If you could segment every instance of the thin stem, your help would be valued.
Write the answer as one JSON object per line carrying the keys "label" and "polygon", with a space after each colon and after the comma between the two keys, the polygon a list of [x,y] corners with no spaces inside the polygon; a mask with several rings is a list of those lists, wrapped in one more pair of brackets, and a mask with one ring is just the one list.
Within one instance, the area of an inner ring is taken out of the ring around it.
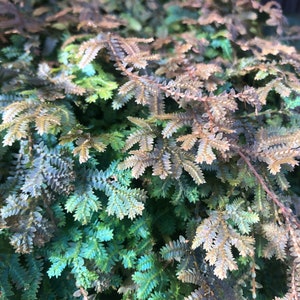
{"label": "thin stem", "polygon": [[281,213],[283,214],[285,218],[292,221],[300,228],[300,225],[298,221],[295,217],[290,208],[286,207],[279,199],[275,193],[270,189],[265,181],[262,176],[258,174],[258,173],[247,157],[239,150],[237,151],[240,156],[245,162],[248,166],[250,170],[256,178],[257,179],[259,183],[270,198],[280,209]]}

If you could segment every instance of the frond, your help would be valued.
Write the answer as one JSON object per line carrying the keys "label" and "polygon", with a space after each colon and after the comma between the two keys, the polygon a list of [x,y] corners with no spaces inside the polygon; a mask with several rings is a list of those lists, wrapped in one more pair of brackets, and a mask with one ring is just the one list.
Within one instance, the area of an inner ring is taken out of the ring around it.
{"label": "frond", "polygon": [[93,212],[97,212],[101,207],[101,203],[92,190],[93,189],[89,189],[77,188],[73,194],[68,198],[65,204],[65,208],[67,212],[69,212],[73,213],[74,219],[82,223],[83,224],[87,224],[91,219]]}
{"label": "frond", "polygon": [[139,177],[144,173],[146,168],[154,164],[155,162],[154,157],[148,153],[150,152],[140,151],[135,151],[135,150],[129,152],[130,156],[125,159],[124,161],[119,164],[119,168],[121,169],[125,169],[132,168],[132,175],[135,179]]}
{"label": "frond", "polygon": [[180,119],[175,120],[169,121],[165,127],[162,132],[164,138],[168,138],[172,136],[176,131],[185,125]]}
{"label": "frond", "polygon": [[61,125],[59,116],[51,115],[39,115],[41,116],[37,116],[35,122],[37,132],[41,135],[49,131],[49,128]]}
{"label": "frond", "polygon": [[257,112],[261,110],[262,106],[262,104],[259,99],[259,96],[256,89],[252,87],[247,86],[245,87],[244,87],[243,91],[237,94],[236,97],[237,98],[241,101],[245,102],[254,107],[255,107]]}
{"label": "frond", "polygon": [[48,269],[47,273],[50,278],[53,277],[54,277],[58,278],[66,267],[67,265],[67,260],[62,258],[63,257],[56,257],[52,255],[49,259],[51,263],[51,267]]}
{"label": "frond", "polygon": [[0,108],[3,108],[15,102],[21,102],[23,99],[24,98],[20,95],[14,94],[0,94]]}
{"label": "frond", "polygon": [[126,94],[123,96],[118,96],[114,98],[112,104],[112,108],[115,110],[117,110],[121,108],[134,97],[134,93],[132,92],[127,94]]}
{"label": "frond", "polygon": [[190,283],[197,285],[200,285],[203,279],[199,272],[194,268],[192,269],[182,270],[177,273],[177,277],[180,281]]}
{"label": "frond", "polygon": [[34,104],[28,101],[24,100],[25,101],[16,102],[11,104],[4,109],[2,116],[2,124],[9,124],[15,120],[15,118],[23,112],[30,109],[32,106]]}
{"label": "frond", "polygon": [[42,273],[44,266],[44,264],[42,260],[38,258],[33,257],[33,255],[27,255],[26,258],[27,272],[32,280],[30,283],[30,288],[25,291],[24,298],[31,299],[36,299],[40,286],[42,282],[43,273]]}
{"label": "frond", "polygon": [[270,91],[275,90],[280,96],[284,98],[289,97],[290,93],[291,93],[291,89],[283,84],[281,80],[282,79],[273,79],[273,80],[269,82],[263,87],[258,88],[257,91],[261,104],[264,105],[266,104],[266,100],[268,95]]}
{"label": "frond", "polygon": [[98,189],[104,192],[108,198],[108,203],[106,209],[109,215],[116,215],[119,219],[123,219],[126,216],[131,219],[135,218],[137,215],[141,215],[144,208],[144,203],[143,203],[146,199],[146,194],[144,190],[136,188],[137,189],[132,189],[121,183],[121,181],[113,179],[109,179],[117,173],[117,178],[122,176],[126,171],[121,171],[116,169],[116,164],[112,164],[106,171],[104,174],[102,171],[95,171],[91,172],[87,175],[92,184],[95,189]]}
{"label": "frond", "polygon": [[257,145],[255,149],[259,159],[267,163],[271,174],[276,175],[280,170],[282,164],[287,164],[293,167],[300,163],[295,159],[299,156],[300,134],[300,130],[285,130],[278,128],[271,128],[267,129],[262,128],[258,132],[256,136],[257,141]]}
{"label": "frond", "polygon": [[244,199],[240,198],[237,199],[232,202],[234,203],[228,204],[226,206],[226,213],[231,220],[236,224],[242,234],[249,234],[251,230],[251,226],[256,223],[259,222],[259,217],[257,213],[243,210],[242,207],[244,205],[245,201]]}
{"label": "frond", "polygon": [[137,262],[137,270],[142,271],[144,271],[152,269],[154,266],[155,258],[153,254],[147,254],[140,257]]}
{"label": "frond", "polygon": [[149,43],[153,40],[151,39],[127,38],[122,38],[117,36],[110,35],[108,38],[110,42],[109,45],[111,49],[113,55],[117,55],[116,59],[121,59],[124,65],[130,64],[139,69],[144,68],[148,65],[148,61],[155,60],[159,59],[159,55],[155,54],[151,54],[147,51],[142,51],[138,45],[138,43]]}
{"label": "frond", "polygon": [[226,122],[226,117],[228,113],[237,110],[237,104],[235,100],[235,96],[232,91],[231,93],[225,93],[225,92],[220,95],[216,96],[212,95],[210,95],[206,101],[209,103],[211,113],[217,123]]}
{"label": "frond", "polygon": [[154,150],[153,156],[157,156],[157,160],[153,163],[153,175],[158,176],[162,179],[165,179],[170,173],[171,175],[171,160],[170,162],[171,155],[169,152],[165,151],[160,151],[160,149],[157,151]]}
{"label": "frond", "polygon": [[148,44],[152,42],[153,42],[153,38],[141,38],[133,37],[129,37],[125,39],[122,39],[122,46],[125,51],[128,55],[132,55],[139,51],[139,47],[136,45],[139,43],[143,43]]}
{"label": "frond", "polygon": [[285,176],[282,172],[280,172],[276,174],[276,181],[281,190],[285,191],[289,189],[290,188],[290,184]]}
{"label": "frond", "polygon": [[191,161],[187,160],[182,160],[182,166],[186,172],[188,172],[193,179],[196,184],[202,184],[206,182],[203,175],[202,171],[198,165]]}
{"label": "frond", "polygon": [[11,235],[10,239],[10,243],[15,249],[16,253],[28,253],[32,251],[34,246],[41,246],[50,239],[52,235],[52,231],[51,226],[47,221],[42,215],[42,210],[40,207],[36,207],[34,212],[30,211],[24,216],[19,216],[19,223],[14,230],[16,231]]}
{"label": "frond", "polygon": [[187,240],[182,236],[180,236],[178,240],[174,241],[171,241],[160,249],[160,253],[164,260],[173,260],[180,261],[183,256],[185,255],[188,248]]}
{"label": "frond", "polygon": [[262,225],[262,229],[265,236],[268,242],[268,243],[264,249],[263,252],[264,257],[268,258],[269,259],[274,255],[278,259],[283,261],[286,257],[286,249],[288,241],[288,234],[285,228],[274,223],[267,223]]}
{"label": "frond", "polygon": [[34,145],[33,149],[36,151],[36,156],[33,161],[31,168],[27,172],[24,183],[21,189],[24,193],[28,193],[35,197],[40,195],[44,191],[46,186],[51,187],[52,190],[61,194],[68,194],[73,188],[74,173],[73,168],[73,160],[66,156],[63,148],[59,149],[49,149],[42,141],[38,144]]}
{"label": "frond", "polygon": [[129,230],[130,235],[133,236],[144,239],[148,239],[148,238],[150,234],[149,228],[149,224],[146,222],[145,218],[139,217],[132,222],[132,223]]}
{"label": "frond", "polygon": [[194,147],[198,139],[198,135],[196,134],[187,134],[182,136],[181,136],[178,138],[177,139],[178,142],[182,142],[181,147],[183,150],[187,151]]}
{"label": "frond", "polygon": [[36,299],[39,287],[42,279],[43,261],[34,257],[31,255],[26,255],[24,264],[21,258],[18,254],[9,254],[1,253],[1,259],[2,263],[0,264],[1,276],[1,281],[0,285],[1,291],[1,299],[8,299],[11,297],[16,297],[18,292],[18,291],[22,291],[22,299]]}
{"label": "frond", "polygon": [[284,101],[287,109],[294,109],[300,106],[300,96],[295,96],[291,95],[288,97],[283,98]]}
{"label": "frond", "polygon": [[255,211],[261,215],[265,216],[269,216],[270,214],[270,208],[271,210],[270,204],[267,200],[266,193],[261,186],[262,185],[258,185],[255,187],[254,202],[252,206],[254,211]]}
{"label": "frond", "polygon": [[152,293],[149,299],[150,300],[158,300],[169,299],[169,297],[170,297],[168,293],[160,292],[158,292],[154,291],[156,292]]}
{"label": "frond", "polygon": [[119,94],[122,95],[126,95],[135,90],[136,86],[136,81],[134,80],[130,80],[128,81],[119,87]]}
{"label": "frond", "polygon": [[54,83],[54,84],[57,89],[61,89],[65,91],[65,93],[69,94],[80,95],[84,95],[82,94],[86,93],[86,89],[72,82],[72,76],[70,76],[66,74],[62,73],[64,74],[60,74],[54,77],[49,79],[50,81]]}
{"label": "frond", "polygon": [[136,283],[137,287],[137,295],[138,299],[140,299],[144,300],[149,299],[149,297],[154,288],[158,286],[160,281],[160,273],[158,269],[157,268],[153,268],[150,270],[148,270],[144,272],[140,271],[136,271],[132,276],[133,281]]}
{"label": "frond", "polygon": [[127,64],[132,64],[135,68],[139,69],[143,69],[148,65],[148,61],[157,60],[159,59],[159,55],[155,54],[150,54],[147,52],[140,52],[133,54],[129,55],[124,58],[124,62]]}
{"label": "frond", "polygon": [[105,41],[105,37],[101,34],[100,34],[95,38],[91,39],[85,42],[80,46],[79,50],[78,55],[81,59],[78,65],[78,67],[82,69],[87,66],[90,62],[94,60],[100,50],[104,48],[106,45]]}
{"label": "frond", "polygon": [[158,116],[157,115],[158,119],[165,120],[169,120],[164,128],[162,132],[162,134],[164,138],[168,138],[172,136],[178,129],[186,125],[191,127],[192,123],[192,116],[188,113],[178,113],[176,114],[162,114]]}
{"label": "frond", "polygon": [[202,245],[206,253],[205,260],[207,260],[210,265],[215,265],[214,273],[218,278],[223,279],[227,277],[227,270],[236,270],[238,267],[232,252],[232,246],[234,246],[239,252],[241,256],[253,255],[254,251],[254,240],[252,237],[241,235],[226,223],[226,216],[219,212],[212,212],[209,217],[204,220],[197,228],[196,235],[193,241],[192,249],[195,249]]}
{"label": "frond", "polygon": [[153,150],[153,144],[155,136],[154,130],[150,124],[145,120],[144,119],[136,118],[129,117],[128,119],[133,123],[142,128],[130,134],[126,141],[125,148],[124,146],[123,151],[126,151],[131,148],[134,144],[139,143],[140,149],[142,151],[148,152],[149,151]]}
{"label": "frond", "polygon": [[211,163],[216,159],[216,155],[213,152],[212,148],[210,144],[209,137],[205,139],[201,139],[199,144],[196,157],[196,161],[197,163],[201,163],[205,162],[209,164],[213,164]]}
{"label": "frond", "polygon": [[203,294],[204,294],[202,289],[201,288],[197,288],[199,289],[194,290],[189,296],[184,298],[184,300],[198,300],[203,298]]}
{"label": "frond", "polygon": [[137,215],[141,215],[144,208],[144,202],[146,198],[146,195],[144,191],[140,189],[134,189],[122,188],[117,185],[112,188],[107,188],[106,191],[109,197],[109,202],[107,207],[107,211],[109,215],[115,214],[118,218],[123,219],[126,215],[131,219],[135,218]]}
{"label": "frond", "polygon": [[[11,146],[15,140],[20,140],[26,137],[30,129],[30,124],[35,123],[36,130],[41,135],[45,133],[53,133],[61,131],[73,126],[74,118],[73,114],[66,106],[62,105],[53,106],[52,104],[46,103],[41,103],[36,101],[26,100],[19,103],[13,103],[5,108],[3,114],[3,121],[0,126],[0,130],[8,129],[2,144]],[[63,121],[66,122],[64,128],[61,126]]]}
{"label": "frond", "polygon": [[87,162],[90,157],[89,152],[91,148],[92,148],[99,152],[104,152],[107,146],[107,145],[103,143],[101,136],[91,136],[90,133],[84,133],[82,132],[84,131],[75,129],[76,130],[71,130],[68,134],[61,137],[60,140],[60,144],[64,144],[71,141],[76,140],[76,146],[73,150],[73,154],[75,155],[79,155],[79,163],[83,163]]}
{"label": "frond", "polygon": [[195,160],[196,162],[201,163],[205,162],[209,164],[212,164],[215,159],[217,158],[214,152],[213,153],[213,148],[216,149],[222,153],[224,153],[229,150],[229,143],[226,138],[227,137],[224,138],[222,133],[221,132],[217,134],[202,134],[199,144],[196,157]]}

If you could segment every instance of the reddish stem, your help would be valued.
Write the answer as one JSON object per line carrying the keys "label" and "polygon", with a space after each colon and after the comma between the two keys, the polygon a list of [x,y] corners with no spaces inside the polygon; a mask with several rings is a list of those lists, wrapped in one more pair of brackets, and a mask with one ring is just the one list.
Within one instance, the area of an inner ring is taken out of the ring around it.
{"label": "reddish stem", "polygon": [[270,190],[268,186],[264,180],[261,175],[258,174],[258,173],[247,157],[239,150],[237,151],[240,156],[245,162],[248,166],[250,170],[256,178],[264,190],[273,202],[279,207],[281,212],[286,219],[293,221],[300,229],[300,225],[298,221],[295,217],[290,208],[286,207],[279,199],[275,193],[271,190]]}

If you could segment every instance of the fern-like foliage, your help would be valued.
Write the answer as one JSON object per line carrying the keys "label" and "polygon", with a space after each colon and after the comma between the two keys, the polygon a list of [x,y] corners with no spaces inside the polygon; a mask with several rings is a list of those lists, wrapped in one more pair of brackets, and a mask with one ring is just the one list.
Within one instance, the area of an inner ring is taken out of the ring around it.
{"label": "fern-like foliage", "polygon": [[[42,246],[45,242],[49,240],[55,226],[53,217],[51,213],[47,217],[47,212],[54,198],[55,193],[69,194],[73,187],[72,183],[74,179],[72,160],[65,156],[64,149],[50,149],[42,142],[29,149],[28,143],[23,142],[18,155],[16,157],[16,172],[9,177],[3,187],[11,189],[3,193],[5,200],[1,208],[1,218],[5,225],[13,232],[10,238],[10,242],[18,252],[30,252],[34,245]],[[30,155],[33,154],[35,158],[31,160]]]}
{"label": "fern-like foliage", "polygon": [[155,261],[153,255],[149,254],[151,255],[142,256],[138,261],[137,266],[137,270],[132,276],[133,281],[137,284],[137,298],[140,299],[147,299],[151,293],[154,288],[159,285],[160,281],[160,271],[155,265]]}
{"label": "fern-like foliage", "polygon": [[293,132],[286,132],[285,128],[283,130],[272,128],[268,130],[262,128],[257,134],[257,147],[255,150],[258,154],[258,158],[263,161],[267,163],[269,169],[272,174],[275,174],[279,172],[282,164],[287,164],[293,167],[299,164],[295,157],[299,157],[299,150],[300,134],[298,130],[296,130]]}
{"label": "fern-like foliage", "polygon": [[83,1],[12,1],[0,0],[0,114],[0,232],[1,236],[0,299],[86,299],[111,298],[116,291],[123,300],[158,299],[271,299],[281,296],[285,299],[298,299],[300,291],[299,266],[300,249],[298,187],[300,147],[299,129],[300,59],[298,51],[288,40],[298,28],[285,29],[285,20],[278,2],[234,0],[187,1],[127,1],[123,0]]}
{"label": "fern-like foliage", "polygon": [[[193,241],[193,250],[202,245],[207,252],[205,258],[211,265],[215,265],[214,274],[221,279],[226,278],[227,270],[234,270],[238,267],[232,252],[232,246],[234,246],[239,252],[241,256],[253,255],[254,249],[254,241],[252,237],[239,234],[236,230],[226,223],[227,216],[221,213],[214,212],[206,219],[203,222],[197,229],[196,235]],[[249,223],[253,222],[253,219]]]}
{"label": "fern-like foliage", "polygon": [[20,299],[33,299],[37,298],[38,293],[42,279],[43,261],[31,255],[26,256],[25,261],[26,261],[25,266],[21,261],[20,255],[16,254],[2,253],[1,256],[0,271],[1,269],[1,282],[0,286],[1,292],[1,299],[10,299],[13,297],[17,297]]}
{"label": "fern-like foliage", "polygon": [[178,261],[180,261],[185,254],[189,247],[188,246],[187,242],[183,236],[180,236],[178,240],[170,242],[162,248],[161,247],[160,253],[162,257],[166,260],[170,260],[174,259]]}
{"label": "fern-like foliage", "polygon": [[203,254],[195,250],[191,256],[191,243],[182,236],[180,236],[178,240],[169,242],[168,244],[161,248],[160,253],[165,260],[170,261],[177,261],[178,265],[176,269],[176,277],[182,282],[191,284],[194,286],[198,286],[198,288],[193,290],[187,297],[183,298],[187,300],[194,299],[201,299],[206,296],[209,299],[221,299],[225,294],[232,299],[238,299],[236,293],[231,286],[225,284],[221,287],[221,280],[214,276],[209,264],[208,266],[203,259]]}
{"label": "fern-like foliage", "polygon": [[272,223],[268,223],[270,224],[265,224],[262,226],[267,240],[269,241],[268,245],[265,247],[264,252],[264,256],[269,258],[273,255],[275,255],[277,259],[281,259],[282,260],[286,258],[286,256],[288,237],[287,231],[283,228],[278,226],[279,225]]}
{"label": "fern-like foliage", "polygon": [[48,103],[43,103],[36,101],[29,100],[27,101],[15,102],[6,107],[3,113],[3,121],[1,125],[0,130],[8,129],[3,141],[4,145],[12,145],[16,140],[20,140],[28,136],[32,122],[34,125],[37,132],[41,135],[45,133],[55,133],[62,130],[61,127],[62,123],[67,122],[72,126],[74,118],[69,109],[63,105],[58,107]]}
{"label": "fern-like foliage", "polygon": [[141,214],[144,208],[144,203],[143,203],[146,199],[146,194],[144,190],[140,189],[133,189],[129,187],[130,183],[130,176],[127,171],[117,171],[117,163],[115,162],[105,171],[91,170],[90,169],[86,175],[87,180],[89,181],[94,189],[99,190],[104,192],[108,198],[108,201],[106,209],[109,215],[115,215],[119,218],[122,219],[126,216],[132,219]]}

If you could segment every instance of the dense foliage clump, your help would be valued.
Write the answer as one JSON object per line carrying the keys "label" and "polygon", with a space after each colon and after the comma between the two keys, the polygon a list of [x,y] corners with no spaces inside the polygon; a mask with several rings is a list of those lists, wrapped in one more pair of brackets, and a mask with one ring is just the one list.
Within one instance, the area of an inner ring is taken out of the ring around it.
{"label": "dense foliage clump", "polygon": [[77,1],[0,0],[0,104],[1,108],[0,143],[0,299],[178,299],[300,299],[300,270],[299,173],[298,166],[300,154],[300,53],[288,42],[296,37],[298,27],[289,27],[278,3],[273,1],[261,5],[258,1],[231,0],[187,1]]}

